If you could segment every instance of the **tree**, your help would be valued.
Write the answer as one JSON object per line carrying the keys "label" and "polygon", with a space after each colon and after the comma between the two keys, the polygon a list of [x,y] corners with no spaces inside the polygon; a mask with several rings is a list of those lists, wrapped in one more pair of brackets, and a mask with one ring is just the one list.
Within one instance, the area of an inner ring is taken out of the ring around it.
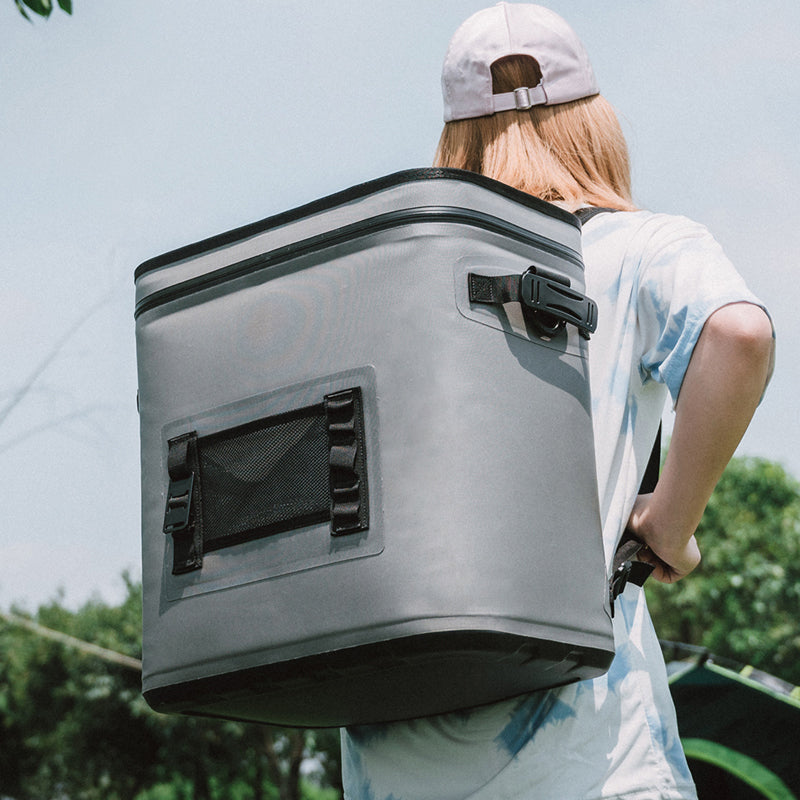
{"label": "tree", "polygon": [[[53,4],[52,0],[14,0],[15,4],[22,15],[30,21],[30,17],[27,12],[26,8],[38,15],[46,18],[49,17],[53,9]],[[68,14],[72,14],[72,0],[57,0],[58,6]]]}
{"label": "tree", "polygon": [[[69,797],[75,800],[303,800],[335,800],[340,794],[337,774],[332,780],[325,768],[338,770],[338,739],[328,732],[298,731],[237,722],[158,714],[149,709],[141,695],[140,676],[141,632],[141,584],[126,578],[127,597],[120,606],[111,606],[91,600],[76,613],[64,608],[60,598],[38,609],[35,620],[20,620],[21,612],[0,615],[0,797],[31,800],[47,797]],[[300,775],[303,762],[319,764],[316,781],[309,783]]]}
{"label": "tree", "polygon": [[[3,753],[18,763],[13,773],[0,772],[0,794],[22,799],[67,796],[89,800],[132,798],[152,778],[161,742],[142,711],[139,673],[128,666],[110,662],[16,625],[2,628],[3,655],[0,688],[2,702]],[[138,588],[129,580],[127,601],[115,609],[98,602],[88,603],[77,615],[65,610],[58,600],[40,608],[37,618],[39,624],[136,658],[140,648]]]}
{"label": "tree", "polygon": [[795,684],[800,684],[800,626],[798,614],[800,607],[800,485],[777,464],[761,459],[736,458],[730,463],[712,496],[697,533],[703,557],[700,567],[689,577],[672,586],[648,582],[646,590],[655,627],[661,637],[705,647],[715,654],[748,664]]}

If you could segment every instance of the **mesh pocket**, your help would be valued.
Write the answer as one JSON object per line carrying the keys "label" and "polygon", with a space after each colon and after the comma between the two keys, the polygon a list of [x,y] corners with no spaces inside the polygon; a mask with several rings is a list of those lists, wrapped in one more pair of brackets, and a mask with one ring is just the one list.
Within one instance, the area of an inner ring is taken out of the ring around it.
{"label": "mesh pocket", "polygon": [[[367,477],[361,390],[356,388],[326,396],[324,402],[203,437],[187,433],[170,441],[169,470],[171,479],[164,530],[175,538],[173,574],[189,571],[202,566],[202,554],[254,539],[330,520],[333,536],[368,529]],[[186,495],[175,497],[178,488],[186,486],[187,476],[192,481],[191,496],[177,518],[174,510]]]}
{"label": "mesh pocket", "polygon": [[318,406],[260,424],[202,440],[198,449],[204,495],[204,545],[206,550],[213,550],[253,538],[327,520],[330,516],[327,432],[323,406]]}

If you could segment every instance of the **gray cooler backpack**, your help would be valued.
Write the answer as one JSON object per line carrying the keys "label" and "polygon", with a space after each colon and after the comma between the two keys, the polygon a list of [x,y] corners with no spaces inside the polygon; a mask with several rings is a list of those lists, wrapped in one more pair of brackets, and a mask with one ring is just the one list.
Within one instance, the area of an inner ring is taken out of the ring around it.
{"label": "gray cooler backpack", "polygon": [[398,173],[147,261],[136,269],[136,328],[141,430],[143,557],[143,692],[156,710],[301,726],[326,727],[412,718],[469,707],[594,676],[607,670],[613,655],[609,586],[603,559],[588,382],[587,340],[596,323],[596,306],[585,295],[579,221],[572,214],[471,172],[428,169]]}

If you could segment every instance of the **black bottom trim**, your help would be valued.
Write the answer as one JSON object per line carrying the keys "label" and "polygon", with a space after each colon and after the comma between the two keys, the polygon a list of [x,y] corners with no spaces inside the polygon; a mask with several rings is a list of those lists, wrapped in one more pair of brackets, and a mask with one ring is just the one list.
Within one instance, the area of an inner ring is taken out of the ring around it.
{"label": "black bottom trim", "polygon": [[507,634],[457,631],[432,633],[352,648],[271,665],[260,666],[146,691],[144,697],[154,710],[297,727],[337,727],[411,719],[492,703],[537,690],[559,686],[600,675],[609,668],[614,652]]}

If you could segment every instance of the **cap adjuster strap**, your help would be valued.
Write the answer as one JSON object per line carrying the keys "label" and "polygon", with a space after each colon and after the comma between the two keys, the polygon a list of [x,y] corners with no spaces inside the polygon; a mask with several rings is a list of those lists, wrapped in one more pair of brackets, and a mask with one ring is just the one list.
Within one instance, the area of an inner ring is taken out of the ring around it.
{"label": "cap adjuster strap", "polygon": [[547,100],[543,87],[540,84],[535,87],[520,87],[511,92],[492,95],[494,112],[513,110],[527,110],[534,106],[546,104]]}

